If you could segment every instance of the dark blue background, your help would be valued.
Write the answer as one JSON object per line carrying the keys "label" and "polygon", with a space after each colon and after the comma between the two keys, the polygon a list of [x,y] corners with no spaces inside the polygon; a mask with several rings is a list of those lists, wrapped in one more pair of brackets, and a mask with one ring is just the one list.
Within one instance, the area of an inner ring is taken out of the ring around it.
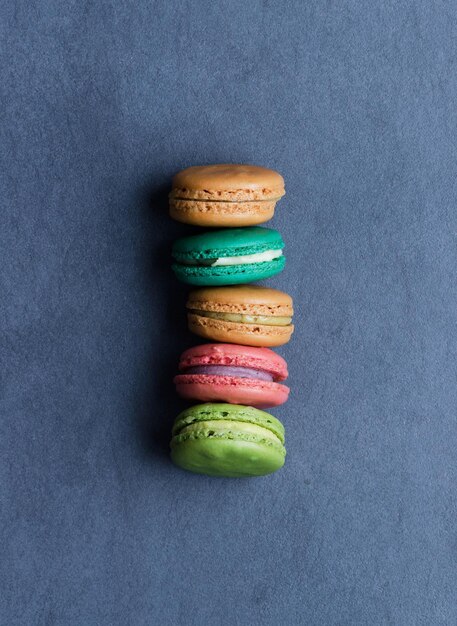
{"label": "dark blue background", "polygon": [[[338,1],[120,1],[16,2],[0,4],[0,222],[1,405],[0,624],[10,626],[269,625],[453,625],[457,622],[456,315],[457,27],[454,1]],[[173,173],[188,165],[215,162],[244,162],[276,167],[286,178],[287,192],[272,223],[287,240],[287,268],[269,283],[293,294],[296,304],[296,330],[291,343],[280,350],[290,364],[291,400],[275,412],[287,426],[288,459],[284,470],[270,477],[250,480],[220,480],[186,474],[170,465],[167,450],[170,424],[180,407],[171,383],[179,352],[196,341],[187,331],[183,305],[186,289],[177,285],[168,268],[171,240],[190,230],[167,218],[166,196]]]}

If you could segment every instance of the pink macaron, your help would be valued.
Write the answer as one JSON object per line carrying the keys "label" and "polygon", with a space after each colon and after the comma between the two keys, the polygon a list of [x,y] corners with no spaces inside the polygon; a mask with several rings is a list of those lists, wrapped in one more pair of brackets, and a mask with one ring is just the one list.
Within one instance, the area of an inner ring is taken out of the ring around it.
{"label": "pink macaron", "polygon": [[179,366],[180,373],[174,378],[177,392],[184,398],[206,402],[222,402],[247,405],[259,408],[266,408],[280,405],[287,400],[290,388],[280,383],[288,376],[287,365],[284,359],[268,348],[251,347],[233,344],[214,343],[200,345],[189,349],[181,355]]}

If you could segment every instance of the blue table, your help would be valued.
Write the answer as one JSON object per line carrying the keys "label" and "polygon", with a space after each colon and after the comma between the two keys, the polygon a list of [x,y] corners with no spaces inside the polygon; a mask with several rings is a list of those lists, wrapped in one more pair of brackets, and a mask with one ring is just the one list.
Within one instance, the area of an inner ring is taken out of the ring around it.
{"label": "blue table", "polygon": [[[455,3],[396,0],[377,2],[302,0],[157,1],[31,2],[9,1],[0,4],[0,378],[0,622],[1,626],[310,626],[353,625],[432,626],[456,624],[457,510],[456,428],[457,273],[457,23]],[[250,480],[219,480],[182,473],[168,461],[170,423],[181,408],[171,382],[180,352],[198,340],[187,332],[184,309],[187,288],[177,284],[168,266],[172,240],[193,231],[167,218],[167,195],[172,175],[185,166],[217,162],[245,162],[273,167],[285,175],[287,191],[271,223],[286,239],[287,269],[268,283],[294,295],[296,330],[292,342],[279,351],[289,362],[292,393],[289,403],[273,412],[286,424],[288,456],[284,470],[270,477]]]}

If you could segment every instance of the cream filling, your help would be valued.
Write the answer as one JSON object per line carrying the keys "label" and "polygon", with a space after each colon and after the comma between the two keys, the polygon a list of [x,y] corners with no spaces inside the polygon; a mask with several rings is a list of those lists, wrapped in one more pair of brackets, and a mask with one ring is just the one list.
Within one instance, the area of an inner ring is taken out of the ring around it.
{"label": "cream filling", "polygon": [[212,266],[229,266],[233,265],[244,264],[268,262],[273,260],[282,256],[282,250],[280,249],[278,250],[268,250],[260,253],[245,255],[230,257],[225,257],[217,258],[213,264],[212,262]]}
{"label": "cream filling", "polygon": [[284,316],[276,316],[254,315],[232,313],[218,312],[195,310],[191,310],[191,313],[205,317],[237,323],[256,324],[272,326],[287,326],[291,324],[292,318]]}
{"label": "cream filling", "polygon": [[271,431],[255,424],[226,420],[204,420],[206,421],[195,422],[187,426],[178,433],[180,435],[202,430],[208,431],[206,430],[212,431],[217,434],[223,434],[229,431],[235,434],[237,433],[241,434],[245,433],[251,435],[256,435],[262,438],[273,442],[282,445],[281,440]]}
{"label": "cream filling", "polygon": [[246,264],[268,262],[280,257],[283,255],[281,248],[274,250],[269,250],[259,253],[228,257],[230,256],[211,259],[189,260],[180,262],[186,265],[201,266],[201,265],[214,267],[219,266],[230,266],[242,264]]}

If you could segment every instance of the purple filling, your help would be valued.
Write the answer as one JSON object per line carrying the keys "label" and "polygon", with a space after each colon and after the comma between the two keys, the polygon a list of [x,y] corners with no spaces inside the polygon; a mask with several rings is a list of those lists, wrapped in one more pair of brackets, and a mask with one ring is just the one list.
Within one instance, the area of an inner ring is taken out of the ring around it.
{"label": "purple filling", "polygon": [[205,375],[228,376],[246,378],[250,378],[272,382],[274,377],[270,373],[260,370],[243,367],[216,365],[204,365],[200,366],[194,366],[186,369],[185,374],[201,374]]}

